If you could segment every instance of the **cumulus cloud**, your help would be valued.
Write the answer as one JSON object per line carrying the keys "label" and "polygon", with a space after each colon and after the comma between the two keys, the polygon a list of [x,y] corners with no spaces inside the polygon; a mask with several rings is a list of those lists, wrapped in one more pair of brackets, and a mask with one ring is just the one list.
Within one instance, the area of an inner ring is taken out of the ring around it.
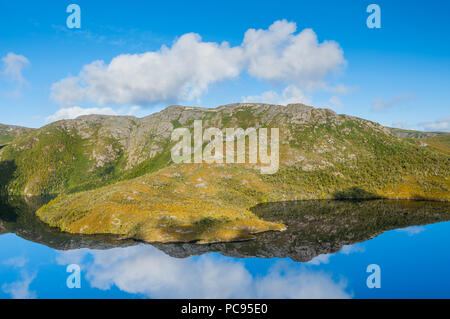
{"label": "cumulus cloud", "polygon": [[417,99],[417,95],[415,94],[403,94],[401,95],[396,95],[387,100],[384,100],[380,98],[376,99],[372,101],[371,110],[374,111],[384,111],[393,107],[404,104],[405,103],[412,100]]}
{"label": "cumulus cloud", "polygon": [[26,83],[26,81],[23,76],[22,72],[24,68],[29,66],[30,64],[29,60],[25,56],[17,54],[10,52],[6,56],[2,58],[3,66],[2,74],[10,80],[18,83],[22,85]]}
{"label": "cumulus cloud", "polygon": [[122,108],[118,110],[115,110],[109,107],[99,108],[100,107],[88,108],[84,108],[77,106],[62,108],[57,111],[53,114],[45,118],[47,123],[65,119],[72,119],[76,118],[80,116],[93,114],[106,115],[125,115],[134,116],[138,114],[142,107],[135,105],[128,108]]}
{"label": "cumulus cloud", "polygon": [[47,122],[52,122],[64,119],[73,119],[83,115],[95,114],[110,115],[117,115],[119,114],[110,107],[100,108],[83,108],[76,106],[65,108],[59,109],[57,112],[45,118]]}
{"label": "cumulus cloud", "polygon": [[68,253],[62,252],[58,261],[63,264],[69,264],[75,261],[80,263],[82,253],[90,261],[83,264],[84,273],[91,286],[100,289],[109,289],[114,286],[125,292],[144,295],[151,298],[309,298],[346,298],[350,297],[345,291],[347,283],[340,281],[335,283],[329,275],[300,268],[295,268],[283,263],[276,264],[264,275],[253,276],[246,268],[244,263],[213,254],[181,259],[170,257],[148,244],[124,248],[117,248],[106,251],[91,251],[83,250]]}
{"label": "cumulus cloud", "polygon": [[281,94],[279,94],[275,91],[271,90],[265,92],[260,95],[258,95],[243,97],[243,102],[258,102],[272,104],[284,105],[297,103],[310,104],[311,100],[301,89],[293,85],[290,85],[283,90]]}
{"label": "cumulus cloud", "polygon": [[198,98],[211,84],[224,79],[236,77],[239,73],[242,60],[241,48],[232,48],[226,43],[203,42],[198,34],[190,33],[182,36],[170,47],[163,46],[159,51],[140,54],[125,54],[117,56],[108,65],[101,61],[96,61],[83,67],[78,76],[63,79],[53,85],[51,97],[56,101],[62,104],[72,104],[84,100],[94,101],[101,105],[106,103],[121,104],[149,104],[166,101],[191,100]]}
{"label": "cumulus cloud", "polygon": [[297,28],[296,24],[285,20],[281,20],[273,23],[268,30],[256,29],[249,29],[245,34],[243,43],[244,53],[248,62],[248,71],[250,75],[266,80],[288,83],[297,83],[309,88],[321,85],[324,78],[330,71],[337,70],[337,68],[345,63],[342,50],[336,42],[332,41],[325,41],[319,44],[316,33],[311,29],[305,29],[295,35]]}
{"label": "cumulus cloud", "polygon": [[82,101],[92,101],[102,105],[107,103],[120,105],[129,104],[146,105],[165,102],[197,100],[206,91],[210,85],[219,81],[234,78],[245,70],[255,78],[308,88],[323,84],[325,76],[345,63],[342,50],[336,42],[330,41],[319,42],[313,30],[306,29],[295,35],[297,28],[295,23],[283,20],[274,22],[267,30],[259,29],[251,29],[246,32],[241,45],[232,47],[227,43],[204,42],[198,34],[192,33],[184,34],[169,47],[163,45],[160,50],[138,54],[123,54],[116,57],[108,64],[103,61],[96,61],[84,66],[78,75],[65,78],[53,84],[51,98],[63,105],[73,105]]}
{"label": "cumulus cloud", "polygon": [[433,131],[450,132],[450,117],[448,117],[432,122],[423,122],[418,125],[422,126],[425,130],[429,131]]}

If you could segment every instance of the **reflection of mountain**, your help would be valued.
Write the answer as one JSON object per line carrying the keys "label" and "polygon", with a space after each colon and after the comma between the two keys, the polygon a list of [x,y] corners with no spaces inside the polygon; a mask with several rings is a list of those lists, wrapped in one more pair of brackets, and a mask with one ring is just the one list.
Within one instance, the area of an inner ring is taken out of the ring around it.
{"label": "reflection of mountain", "polygon": [[[369,201],[328,201],[298,201],[260,204],[252,209],[255,214],[267,221],[281,221],[289,227],[285,232],[268,232],[257,235],[255,240],[231,243],[220,243],[203,245],[186,243],[181,244],[152,244],[156,247],[171,256],[184,258],[189,256],[215,252],[234,257],[260,257],[264,258],[281,257],[289,257],[296,261],[305,262],[321,254],[337,252],[344,246],[368,240],[388,230],[410,226],[427,224],[450,220],[450,204],[440,202],[383,200]],[[41,243],[50,247],[63,250],[83,248],[100,249],[107,249],[118,246],[134,245],[135,241],[121,240],[114,236],[103,235],[85,236],[63,233],[41,222],[33,213],[47,200],[37,197],[11,197],[7,200],[0,200],[0,233],[11,232],[30,241]]]}
{"label": "reflection of mountain", "polygon": [[309,261],[317,255],[336,252],[344,246],[368,240],[388,230],[415,225],[421,225],[450,220],[450,204],[441,202],[379,200],[375,201],[299,201],[261,204],[253,208],[253,212],[266,220],[283,221],[289,228],[284,232],[269,232],[258,235],[256,240],[229,244],[223,243],[204,245],[178,244],[162,244],[156,246],[170,255],[176,257],[184,257],[201,254],[213,251],[226,255],[236,257],[260,257],[264,258],[281,257],[289,257],[294,260],[302,262]]}
{"label": "reflection of mountain", "polygon": [[34,213],[51,198],[11,196],[7,198],[0,197],[0,234],[9,233],[14,233],[20,237],[33,242],[40,243],[55,249],[62,250],[66,250],[82,248],[101,249],[106,249],[119,246],[134,244],[134,242],[120,240],[113,236],[103,236],[99,235],[91,236],[77,236],[62,232],[50,227],[38,219]]}

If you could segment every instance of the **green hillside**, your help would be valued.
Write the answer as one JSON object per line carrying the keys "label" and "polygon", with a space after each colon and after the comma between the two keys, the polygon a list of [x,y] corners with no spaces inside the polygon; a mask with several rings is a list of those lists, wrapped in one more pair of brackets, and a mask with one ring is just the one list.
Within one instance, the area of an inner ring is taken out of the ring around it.
{"label": "green hillside", "polygon": [[415,142],[423,146],[428,146],[446,154],[450,156],[450,133],[436,132],[424,132],[409,130],[400,129],[394,128],[389,128],[394,135],[405,138],[409,138],[413,142]]}
{"label": "green hillside", "polygon": [[0,148],[1,148],[13,140],[13,139],[26,134],[32,131],[33,130],[28,128],[17,126],[16,126],[0,124]]}

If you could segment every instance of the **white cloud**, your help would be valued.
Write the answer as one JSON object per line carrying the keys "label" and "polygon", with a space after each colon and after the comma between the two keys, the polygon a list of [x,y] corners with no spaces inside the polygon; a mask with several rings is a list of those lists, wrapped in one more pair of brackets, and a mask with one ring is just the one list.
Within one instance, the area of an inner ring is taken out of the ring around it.
{"label": "white cloud", "polygon": [[340,108],[344,105],[343,104],[341,100],[338,96],[332,95],[328,101],[331,107],[336,108]]}
{"label": "white cloud", "polygon": [[173,43],[172,47],[163,46],[159,51],[140,54],[125,54],[115,57],[110,64],[106,64],[102,61],[96,61],[84,67],[77,77],[70,77],[53,84],[51,98],[64,105],[72,104],[84,100],[94,101],[101,105],[106,103],[121,104],[149,104],[166,101],[191,100],[198,98],[211,84],[224,79],[236,77],[240,72],[242,58],[241,47],[230,48],[227,42],[219,44],[212,42],[203,42],[198,34],[190,33],[182,36]]}
{"label": "white cloud", "polygon": [[344,95],[349,94],[357,90],[359,88],[355,86],[348,86],[343,84],[339,84],[335,86],[331,86],[325,85],[323,88],[325,91],[330,92],[334,94]]}
{"label": "white cloud", "polygon": [[6,56],[2,58],[3,66],[2,74],[12,81],[16,82],[22,85],[26,83],[26,81],[23,76],[22,72],[24,68],[29,66],[30,64],[29,60],[25,56],[17,54],[10,52]]}
{"label": "white cloud", "polygon": [[432,122],[425,122],[418,124],[421,126],[426,130],[429,131],[435,131],[450,132],[450,117],[448,117]]}
{"label": "white cloud", "polygon": [[36,298],[36,293],[30,290],[30,285],[35,278],[37,274],[31,274],[31,275],[24,271],[21,271],[21,280],[14,282],[10,283],[6,283],[2,285],[2,289],[5,293],[10,294],[12,298],[17,299],[32,299]]}
{"label": "white cloud", "polygon": [[262,79],[286,83],[296,83],[302,85],[302,87],[311,88],[323,84],[324,77],[331,71],[337,70],[339,66],[345,64],[345,60],[343,56],[343,51],[337,43],[333,41],[326,41],[319,43],[316,35],[312,29],[305,29],[295,35],[297,28],[296,24],[285,20],[281,20],[273,23],[268,30],[257,29],[259,30],[251,29],[246,32],[243,43],[244,50],[248,63],[248,71],[251,75]]}
{"label": "white cloud", "polygon": [[283,90],[281,94],[279,94],[275,91],[271,90],[272,91],[267,91],[259,95],[243,97],[243,102],[259,102],[263,103],[283,105],[299,103],[307,104],[311,104],[311,99],[307,96],[304,93],[301,89],[295,86],[291,85]]}
{"label": "white cloud", "polygon": [[253,276],[246,268],[244,263],[226,257],[218,256],[214,254],[182,259],[170,257],[148,244],[124,248],[117,248],[105,251],[96,251],[80,250],[76,253],[69,254],[62,252],[58,262],[65,264],[80,262],[80,256],[84,253],[88,261],[82,267],[91,286],[100,289],[108,289],[114,286],[125,292],[144,295],[151,298],[309,298],[346,298],[351,297],[345,292],[346,282],[336,282],[327,274],[309,271],[303,268],[296,269],[284,263],[277,263],[264,275]]}
{"label": "white cloud", "polygon": [[73,119],[83,115],[95,114],[110,115],[118,115],[118,113],[111,108],[107,107],[103,108],[83,108],[76,106],[72,106],[74,107],[63,108],[59,110],[50,116],[46,117],[46,122],[52,122],[64,119]]}
{"label": "white cloud", "polygon": [[401,105],[407,102],[418,98],[416,94],[403,94],[401,95],[396,95],[391,97],[390,99],[386,100],[379,98],[372,101],[371,110],[374,111],[383,111],[391,108],[395,106]]}
{"label": "white cloud", "polygon": [[197,100],[206,91],[210,85],[219,81],[236,77],[246,69],[250,75],[260,79],[278,82],[294,87],[309,88],[322,85],[327,74],[345,64],[342,50],[336,42],[330,41],[318,42],[316,34],[309,28],[295,35],[297,24],[281,20],[274,23],[266,30],[251,29],[247,31],[240,46],[230,47],[228,43],[204,42],[198,34],[190,33],[183,35],[174,42],[171,47],[162,46],[160,50],[141,54],[123,54],[116,57],[108,64],[102,61],[96,61],[84,66],[78,76],[65,78],[53,84],[51,98],[63,105],[71,105],[84,101],[93,101],[101,105],[108,103],[123,105],[135,104],[146,105],[165,102]]}

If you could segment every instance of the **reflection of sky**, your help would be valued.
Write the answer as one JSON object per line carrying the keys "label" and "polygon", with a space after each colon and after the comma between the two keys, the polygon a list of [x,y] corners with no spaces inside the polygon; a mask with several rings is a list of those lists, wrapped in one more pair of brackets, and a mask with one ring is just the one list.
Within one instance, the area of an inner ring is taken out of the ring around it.
{"label": "reflection of sky", "polygon": [[[193,298],[341,298],[450,297],[450,277],[448,271],[450,264],[450,222],[387,232],[372,240],[359,244],[344,247],[339,253],[321,255],[306,263],[298,263],[289,259],[233,258],[214,253],[182,259],[172,258],[150,245],[144,245],[100,251],[85,249],[69,251],[56,251],[45,246],[29,242],[11,234],[0,235],[0,298]],[[65,266],[72,263],[80,264],[83,276],[81,289],[67,289]],[[381,289],[370,289],[366,287],[366,266],[374,263],[381,266]]]}

